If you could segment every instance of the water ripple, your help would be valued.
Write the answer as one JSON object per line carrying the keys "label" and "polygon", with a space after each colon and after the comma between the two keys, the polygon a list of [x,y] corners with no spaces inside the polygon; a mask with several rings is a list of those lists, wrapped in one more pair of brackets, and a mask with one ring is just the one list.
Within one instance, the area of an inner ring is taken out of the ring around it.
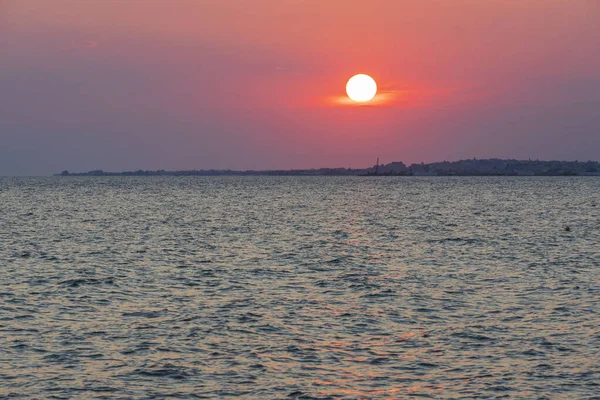
{"label": "water ripple", "polygon": [[445,398],[594,398],[600,390],[600,249],[600,219],[596,205],[600,190],[597,178],[522,178],[506,177],[474,178],[242,177],[0,178],[0,398],[239,398],[282,399]]}

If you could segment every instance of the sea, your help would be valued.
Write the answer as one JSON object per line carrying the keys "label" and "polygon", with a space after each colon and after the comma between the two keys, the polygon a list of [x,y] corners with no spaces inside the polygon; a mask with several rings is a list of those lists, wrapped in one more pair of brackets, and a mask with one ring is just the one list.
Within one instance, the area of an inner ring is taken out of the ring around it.
{"label": "sea", "polygon": [[600,399],[600,178],[596,177],[74,177],[0,178],[0,398],[35,399],[398,399]]}

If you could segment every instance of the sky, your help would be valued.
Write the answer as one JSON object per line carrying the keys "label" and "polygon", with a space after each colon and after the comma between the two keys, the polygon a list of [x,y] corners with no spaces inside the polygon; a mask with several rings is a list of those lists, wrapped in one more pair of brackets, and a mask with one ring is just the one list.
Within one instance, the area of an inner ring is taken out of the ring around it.
{"label": "sky", "polygon": [[[379,157],[382,162],[402,161],[406,163],[493,157],[525,159],[600,160],[600,0],[157,0],[0,0],[0,175],[47,175],[65,170],[77,172],[99,169],[114,171],[145,169],[280,169],[326,167],[368,167]],[[346,80],[358,73],[370,74],[378,83],[379,93],[371,103],[356,105],[345,97]]]}

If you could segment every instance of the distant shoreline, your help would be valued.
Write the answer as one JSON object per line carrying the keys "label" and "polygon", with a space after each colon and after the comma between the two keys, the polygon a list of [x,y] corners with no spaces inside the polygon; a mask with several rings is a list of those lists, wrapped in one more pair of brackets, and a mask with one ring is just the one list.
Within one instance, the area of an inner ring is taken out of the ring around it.
{"label": "distant shoreline", "polygon": [[528,160],[494,159],[469,159],[451,162],[445,161],[441,162],[413,164],[407,166],[401,162],[394,162],[361,169],[341,168],[300,169],[284,170],[177,170],[173,171],[161,170],[144,170],[117,172],[107,172],[102,170],[74,173],[64,171],[54,176],[366,176],[509,176],[600,176],[600,163],[593,161],[550,161]]}

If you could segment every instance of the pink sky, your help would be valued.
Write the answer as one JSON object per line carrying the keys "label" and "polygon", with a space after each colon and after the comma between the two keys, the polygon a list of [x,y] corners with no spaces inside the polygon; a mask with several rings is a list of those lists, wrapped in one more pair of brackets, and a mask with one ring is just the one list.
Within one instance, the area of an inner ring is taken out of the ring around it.
{"label": "pink sky", "polygon": [[[596,0],[369,0],[172,0],[0,0],[0,174],[47,174],[64,170],[190,169],[211,168],[252,169],[369,166],[379,156],[382,161],[416,162],[481,157],[599,160],[600,143],[600,3]],[[358,107],[343,100],[346,80],[358,72],[373,75],[382,92],[372,105]]]}

